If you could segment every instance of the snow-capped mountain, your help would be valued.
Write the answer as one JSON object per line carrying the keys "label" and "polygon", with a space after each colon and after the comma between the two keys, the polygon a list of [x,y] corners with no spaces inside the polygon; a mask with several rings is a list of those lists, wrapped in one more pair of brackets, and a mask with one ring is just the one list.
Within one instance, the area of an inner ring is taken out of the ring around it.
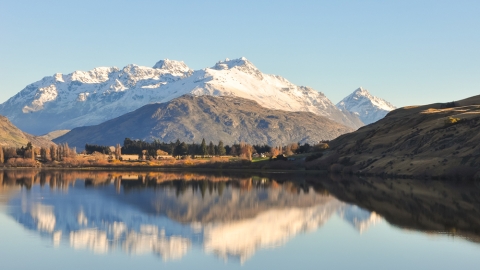
{"label": "snow-capped mountain", "polygon": [[7,116],[12,122],[23,130],[35,134],[44,134],[54,130],[75,128],[81,126],[99,124],[151,103],[165,102],[186,94],[198,95],[235,96],[257,101],[262,107],[292,111],[309,111],[329,118],[344,125],[357,128],[363,125],[358,117],[348,112],[342,112],[322,93],[308,87],[296,86],[280,76],[263,74],[246,58],[232,60],[226,59],[209,68],[193,71],[183,61],[163,60],[150,67],[128,65],[122,69],[114,67],[100,67],[87,72],[77,71],[67,75],[58,73],[29,85],[0,106],[0,114]]}
{"label": "snow-capped mountain", "polygon": [[344,111],[348,111],[358,115],[364,124],[369,124],[377,121],[381,119],[389,112],[397,108],[392,104],[380,98],[374,96],[370,94],[367,90],[361,87],[357,89],[353,93],[346,97],[336,105],[340,110]]}

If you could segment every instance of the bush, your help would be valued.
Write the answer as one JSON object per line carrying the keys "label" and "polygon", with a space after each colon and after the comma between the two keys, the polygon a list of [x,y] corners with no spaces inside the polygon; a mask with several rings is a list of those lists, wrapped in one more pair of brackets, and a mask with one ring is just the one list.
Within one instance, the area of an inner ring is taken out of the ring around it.
{"label": "bush", "polygon": [[329,147],[328,143],[321,143],[314,145],[313,150],[314,151],[323,151],[329,149]]}
{"label": "bush", "polygon": [[453,125],[459,123],[461,119],[460,118],[448,117],[449,118],[445,119],[445,125]]}

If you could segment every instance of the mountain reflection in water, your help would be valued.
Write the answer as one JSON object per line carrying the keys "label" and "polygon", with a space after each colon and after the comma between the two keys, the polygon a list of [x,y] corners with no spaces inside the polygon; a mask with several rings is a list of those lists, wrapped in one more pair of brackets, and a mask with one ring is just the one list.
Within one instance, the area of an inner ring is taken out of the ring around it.
{"label": "mountain reflection in water", "polygon": [[[274,174],[253,176],[234,174],[230,175],[189,173],[79,172],[65,172],[7,171],[0,173],[0,198],[7,198],[0,202],[8,205],[11,216],[24,226],[52,240],[55,246],[67,242],[73,249],[89,249],[96,253],[105,253],[114,250],[122,250],[129,254],[157,253],[163,260],[181,259],[192,247],[198,247],[223,259],[233,259],[243,262],[253,255],[258,249],[279,247],[298,234],[316,230],[328,221],[333,215],[337,215],[357,229],[360,234],[373,225],[383,220],[382,215],[391,223],[405,228],[458,235],[477,242],[480,219],[476,210],[480,202],[478,190],[468,186],[418,182],[406,180],[344,179],[327,178],[311,175]],[[28,191],[19,192],[19,186]]]}

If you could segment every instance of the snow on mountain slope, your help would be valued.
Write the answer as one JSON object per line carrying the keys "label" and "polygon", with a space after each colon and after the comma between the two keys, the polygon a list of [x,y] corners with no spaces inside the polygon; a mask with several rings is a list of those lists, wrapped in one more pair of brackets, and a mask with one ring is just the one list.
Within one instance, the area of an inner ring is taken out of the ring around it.
{"label": "snow on mountain slope", "polygon": [[128,65],[122,69],[114,67],[100,67],[87,72],[77,71],[67,75],[59,74],[45,78],[28,86],[12,98],[0,105],[0,112],[23,130],[36,134],[44,134],[53,130],[70,129],[81,126],[99,124],[151,103],[165,102],[186,94],[199,95],[236,96],[254,100],[266,108],[294,111],[308,111],[321,115],[348,126],[357,128],[363,125],[356,115],[338,110],[332,102],[323,94],[308,87],[296,86],[280,76],[262,74],[251,62],[244,58],[220,61],[214,67],[193,71],[181,61],[163,60],[155,64],[153,68],[134,65]]}
{"label": "snow on mountain slope", "polygon": [[353,93],[346,97],[336,105],[340,110],[344,111],[348,111],[357,114],[363,122],[365,124],[369,124],[377,121],[383,118],[386,114],[392,110],[397,109],[392,104],[380,98],[371,95],[367,90],[361,87],[357,89]]}

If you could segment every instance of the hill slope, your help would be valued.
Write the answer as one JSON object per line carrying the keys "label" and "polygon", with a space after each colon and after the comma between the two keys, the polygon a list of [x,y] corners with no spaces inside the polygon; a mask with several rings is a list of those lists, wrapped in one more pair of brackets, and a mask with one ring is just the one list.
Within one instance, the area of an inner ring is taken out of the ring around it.
{"label": "hill slope", "polygon": [[6,117],[0,115],[0,146],[16,147],[20,147],[25,146],[30,142],[37,147],[45,147],[49,146],[53,144],[52,142],[46,139],[25,133],[12,124]]}
{"label": "hill slope", "polygon": [[135,65],[129,65],[121,69],[114,67],[100,67],[87,72],[78,71],[65,75],[59,73],[31,84],[0,106],[0,114],[4,114],[21,129],[31,133],[40,135],[56,130],[70,129],[81,126],[98,124],[139,108],[147,104],[169,101],[185,94],[223,96],[233,96],[255,100],[265,108],[293,111],[309,111],[354,128],[364,125],[357,116],[348,112],[342,112],[322,93],[308,87],[296,86],[280,76],[264,74],[245,58],[221,61],[212,67],[193,71],[182,62],[169,60],[161,60],[153,67],[146,67]]}
{"label": "hill slope", "polygon": [[325,139],[331,139],[353,130],[326,118],[309,112],[292,112],[268,109],[251,100],[233,97],[194,96],[186,95],[166,103],[147,105],[135,111],[95,126],[76,128],[65,135],[53,140],[58,143],[67,142],[71,146],[75,146],[79,149],[83,149],[86,143],[92,144],[111,145],[123,142],[126,137],[151,141],[157,139],[167,142],[179,139],[186,142],[201,142],[203,137],[208,141],[218,142],[220,140],[227,144],[244,141],[248,143],[277,145],[295,142],[306,142],[313,143]]}
{"label": "hill slope", "polygon": [[329,144],[333,150],[329,156],[323,158],[324,161],[339,162],[335,170],[342,169],[338,166],[344,166],[343,170],[349,171],[378,174],[464,178],[473,178],[480,165],[480,108],[480,95],[471,98],[451,103],[439,103],[422,106],[414,106],[401,108],[391,112],[384,118],[375,123],[361,128],[355,132],[341,136]]}
{"label": "hill slope", "polygon": [[348,111],[353,113],[359,116],[363,123],[367,125],[375,122],[381,119],[389,112],[397,108],[391,104],[383,99],[374,96],[370,94],[367,90],[361,87],[356,89],[353,93],[346,97],[336,105],[340,110],[344,111]]}
{"label": "hill slope", "polygon": [[64,135],[70,131],[71,130],[57,130],[50,132],[41,136],[38,137],[40,137],[48,140],[52,140]]}

